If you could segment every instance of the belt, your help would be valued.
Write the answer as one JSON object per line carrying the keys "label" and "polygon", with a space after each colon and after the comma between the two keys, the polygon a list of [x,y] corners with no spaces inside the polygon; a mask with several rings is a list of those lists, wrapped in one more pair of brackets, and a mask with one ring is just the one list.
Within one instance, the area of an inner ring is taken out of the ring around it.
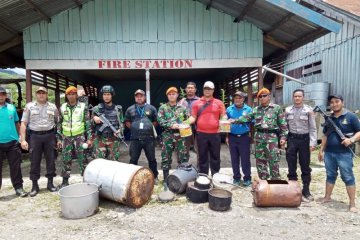
{"label": "belt", "polygon": [[40,135],[50,134],[48,133],[54,133],[54,129],[50,129],[50,130],[43,131],[39,131],[29,130],[30,135],[31,134]]}
{"label": "belt", "polygon": [[179,130],[177,129],[168,129],[170,130],[165,130],[165,132],[176,134],[176,133],[179,134]]}
{"label": "belt", "polygon": [[270,129],[272,130],[268,129],[256,129],[256,131],[263,133],[276,133],[279,131],[277,130]]}
{"label": "belt", "polygon": [[288,136],[290,137],[297,138],[304,138],[309,137],[309,133],[303,134],[298,134],[289,132]]}
{"label": "belt", "polygon": [[229,135],[236,137],[248,136],[249,134],[249,132],[245,132],[247,133],[239,134],[234,134],[230,133]]}

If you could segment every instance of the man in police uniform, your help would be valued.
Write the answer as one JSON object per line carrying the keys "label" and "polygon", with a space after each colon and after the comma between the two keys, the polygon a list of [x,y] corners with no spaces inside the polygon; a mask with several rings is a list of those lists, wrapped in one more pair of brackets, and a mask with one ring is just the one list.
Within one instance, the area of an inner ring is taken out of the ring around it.
{"label": "man in police uniform", "polygon": [[171,168],[172,158],[173,151],[177,152],[179,162],[182,163],[188,162],[189,158],[185,144],[185,139],[181,137],[179,132],[180,124],[187,120],[189,117],[189,113],[185,107],[181,105],[177,105],[178,91],[176,87],[170,87],[166,92],[169,102],[161,105],[158,112],[158,120],[159,124],[163,129],[162,137],[163,141],[161,153],[162,161],[162,166],[164,178],[164,182],[165,182]]}
{"label": "man in police uniform", "polygon": [[0,190],[2,183],[2,169],[3,157],[7,157],[10,169],[10,176],[12,184],[15,190],[16,196],[24,197],[28,195],[23,189],[23,181],[21,169],[21,151],[18,144],[19,136],[18,138],[19,123],[19,119],[16,110],[15,106],[6,102],[7,95],[6,90],[2,87],[0,87]]}
{"label": "man in police uniform", "polygon": [[[38,179],[40,178],[41,163],[41,159],[43,152],[45,156],[47,172],[45,176],[48,178],[47,189],[52,192],[57,191],[53,184],[53,179],[56,175],[55,170],[55,160],[56,158],[54,149],[56,145],[55,127],[57,123],[59,114],[55,105],[47,101],[48,94],[46,87],[39,87],[36,91],[36,101],[27,103],[22,116],[20,132],[21,136],[21,147],[25,150],[29,150],[31,163],[30,176],[30,180],[32,180],[32,189],[30,193],[30,197],[36,196],[39,191]],[[26,131],[27,127],[29,128],[30,138],[29,145],[26,139]]]}
{"label": "man in police uniform", "polygon": [[280,143],[281,147],[284,147],[287,138],[288,130],[284,114],[280,106],[270,102],[270,92],[267,88],[263,88],[258,91],[257,97],[259,100],[260,105],[254,108],[252,113],[243,116],[237,119],[231,121],[235,123],[242,123],[254,121],[255,135],[255,154],[257,171],[260,179],[264,180],[271,179],[280,179],[279,165],[280,159],[280,152],[278,146],[280,136]]}
{"label": "man in police uniform", "polygon": [[69,185],[69,181],[73,157],[73,152],[76,152],[77,161],[81,175],[82,175],[87,163],[84,151],[88,147],[85,139],[91,139],[90,122],[89,115],[86,108],[86,104],[78,101],[77,88],[73,86],[71,86],[66,89],[65,94],[68,102],[62,104],[60,111],[60,118],[57,129],[57,145],[59,149],[62,149],[62,173],[63,181],[59,188]]}
{"label": "man in police uniform", "polygon": [[303,201],[313,201],[314,199],[310,192],[309,186],[311,179],[310,156],[310,152],[314,150],[317,143],[316,128],[315,117],[311,107],[303,103],[304,97],[304,92],[302,89],[298,89],[293,92],[293,97],[294,105],[288,106],[285,110],[285,117],[287,121],[289,132],[287,140],[287,144],[286,157],[288,165],[288,179],[297,181],[297,157],[299,154],[299,162],[301,169],[301,176],[303,184],[302,194],[303,196]]}
{"label": "man in police uniform", "polygon": [[[95,158],[102,158],[112,160],[119,160],[120,154],[119,149],[120,145],[120,141],[119,136],[123,134],[123,127],[122,123],[123,119],[122,106],[113,104],[113,98],[115,95],[115,91],[113,87],[109,85],[106,85],[101,88],[99,96],[103,102],[94,107],[92,111],[92,130],[96,138],[93,137],[93,141],[95,153]],[[102,126],[102,120],[95,114],[104,114],[104,115],[114,127],[118,131],[115,133],[108,127],[104,128],[103,131],[99,131]],[[88,143],[92,144],[92,140]]]}
{"label": "man in police uniform", "polygon": [[129,152],[130,156],[130,163],[136,165],[138,164],[138,160],[141,154],[143,148],[149,164],[149,167],[152,171],[154,175],[155,179],[157,179],[158,173],[157,168],[157,164],[155,156],[155,148],[154,139],[155,127],[157,124],[157,112],[155,107],[145,102],[146,99],[144,90],[138,89],[134,93],[136,103],[128,108],[125,113],[125,117],[124,121],[127,127],[130,128],[131,134],[131,140]]}

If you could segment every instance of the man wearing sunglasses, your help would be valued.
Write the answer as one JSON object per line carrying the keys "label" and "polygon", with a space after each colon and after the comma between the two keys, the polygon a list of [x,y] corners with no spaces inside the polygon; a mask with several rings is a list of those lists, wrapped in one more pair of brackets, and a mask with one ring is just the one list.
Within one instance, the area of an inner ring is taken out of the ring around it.
{"label": "man wearing sunglasses", "polygon": [[252,113],[244,115],[237,119],[231,119],[231,122],[236,123],[242,123],[254,121],[255,135],[255,154],[257,171],[260,179],[266,180],[269,179],[280,179],[279,167],[280,153],[278,146],[279,138],[281,147],[284,147],[286,142],[288,131],[286,120],[283,112],[280,106],[276,104],[270,103],[270,92],[267,88],[263,88],[258,91],[257,97],[260,105],[254,108]]}

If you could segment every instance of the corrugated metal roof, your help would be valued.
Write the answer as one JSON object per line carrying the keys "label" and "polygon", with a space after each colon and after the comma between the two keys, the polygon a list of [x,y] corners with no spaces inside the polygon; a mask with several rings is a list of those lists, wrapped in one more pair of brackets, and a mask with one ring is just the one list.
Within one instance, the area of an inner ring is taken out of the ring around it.
{"label": "corrugated metal roof", "polygon": [[[8,42],[12,39],[20,35],[21,37],[23,29],[31,25],[44,19],[44,17],[36,11],[34,9],[30,4],[23,0],[0,0],[0,45]],[[55,15],[65,10],[70,8],[77,7],[76,0],[30,0],[35,5],[45,14],[50,18]],[[85,3],[91,0],[82,0],[77,2]]]}

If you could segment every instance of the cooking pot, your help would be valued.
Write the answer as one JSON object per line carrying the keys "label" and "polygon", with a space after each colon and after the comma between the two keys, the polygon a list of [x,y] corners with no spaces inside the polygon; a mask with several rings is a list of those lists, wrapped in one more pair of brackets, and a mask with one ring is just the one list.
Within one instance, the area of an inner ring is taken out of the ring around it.
{"label": "cooking pot", "polygon": [[167,184],[167,185],[171,191],[178,194],[186,192],[185,191],[187,186],[187,182],[194,181],[198,175],[198,171],[192,164],[186,163],[182,163],[184,164],[180,164],[176,170],[168,176],[166,180]]}
{"label": "cooking pot", "polygon": [[186,196],[188,200],[194,203],[203,203],[208,202],[208,190],[210,189],[200,189],[195,186],[194,187],[194,182],[189,182],[187,185]]}
{"label": "cooking pot", "polygon": [[77,219],[84,218],[90,216],[94,214],[98,211],[99,199],[99,191],[100,187],[96,184],[92,183],[79,183],[77,184],[73,184],[60,189],[58,193],[60,197],[61,209],[62,216],[69,219]]}
{"label": "cooking pot", "polygon": [[209,195],[209,205],[210,209],[217,211],[226,211],[230,209],[230,207],[232,200],[232,194],[230,191],[222,189],[218,189],[214,188],[208,191]]}
{"label": "cooking pot", "polygon": [[194,183],[194,186],[199,189],[208,190],[210,189],[211,185],[211,181],[208,175],[201,173],[199,173]]}

